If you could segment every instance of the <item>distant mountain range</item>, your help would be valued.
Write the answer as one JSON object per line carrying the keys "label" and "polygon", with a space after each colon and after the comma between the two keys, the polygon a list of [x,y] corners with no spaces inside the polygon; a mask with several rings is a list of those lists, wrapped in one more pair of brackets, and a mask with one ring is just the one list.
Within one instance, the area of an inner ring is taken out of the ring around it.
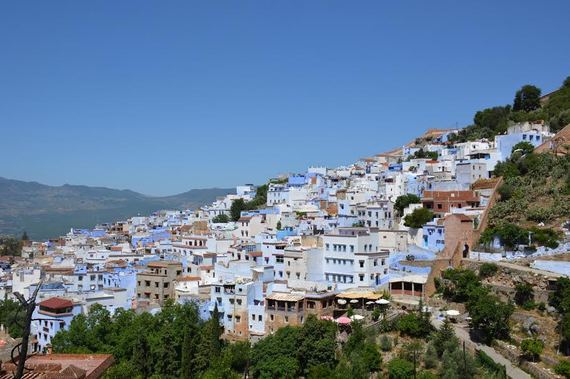
{"label": "distant mountain range", "polygon": [[193,189],[177,195],[161,197],[147,196],[133,191],[75,185],[51,186],[38,183],[7,179],[0,177],[0,234],[20,234],[25,230],[32,239],[46,239],[67,233],[71,227],[77,228],[92,227],[99,223],[115,221],[138,215],[146,215],[161,209],[193,209],[213,201],[218,197],[231,193],[235,190],[221,188]]}

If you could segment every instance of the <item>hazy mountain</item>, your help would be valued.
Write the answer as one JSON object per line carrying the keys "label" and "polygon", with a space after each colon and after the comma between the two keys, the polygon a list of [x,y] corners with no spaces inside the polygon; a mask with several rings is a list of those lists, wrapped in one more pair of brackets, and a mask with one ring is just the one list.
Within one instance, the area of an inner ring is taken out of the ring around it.
{"label": "hazy mountain", "polygon": [[55,237],[68,232],[71,227],[92,227],[98,223],[115,221],[139,214],[146,215],[160,209],[177,209],[194,208],[211,202],[218,197],[231,193],[232,189],[211,188],[207,189],[194,189],[177,195],[161,197],[148,196],[129,190],[119,190],[101,187],[93,187],[77,185],[49,186],[34,182],[28,182],[8,179],[0,177],[0,234],[19,234],[25,229],[31,238],[40,239]]}

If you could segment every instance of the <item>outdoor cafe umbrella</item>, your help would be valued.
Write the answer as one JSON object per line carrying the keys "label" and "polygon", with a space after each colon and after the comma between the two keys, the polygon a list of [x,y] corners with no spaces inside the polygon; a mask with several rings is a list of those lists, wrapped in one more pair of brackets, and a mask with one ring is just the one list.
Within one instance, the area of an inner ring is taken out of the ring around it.
{"label": "outdoor cafe umbrella", "polygon": [[445,313],[449,316],[453,316],[451,317],[458,316],[460,315],[460,312],[456,310],[449,310]]}
{"label": "outdoor cafe umbrella", "polygon": [[390,301],[385,299],[380,299],[376,301],[376,303],[382,305],[386,305],[390,303]]}
{"label": "outdoor cafe umbrella", "polygon": [[337,300],[338,304],[343,305],[344,305],[348,302],[344,299],[339,299]]}
{"label": "outdoor cafe umbrella", "polygon": [[351,323],[351,319],[345,316],[342,316],[335,320],[339,324],[346,325]]}
{"label": "outdoor cafe umbrella", "polygon": [[350,319],[354,321],[363,320],[364,318],[364,316],[356,314],[350,317]]}

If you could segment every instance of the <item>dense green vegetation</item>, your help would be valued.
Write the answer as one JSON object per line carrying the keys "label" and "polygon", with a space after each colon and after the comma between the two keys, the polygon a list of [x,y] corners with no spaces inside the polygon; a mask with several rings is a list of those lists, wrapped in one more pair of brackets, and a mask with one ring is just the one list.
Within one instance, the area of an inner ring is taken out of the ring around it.
{"label": "dense green vegetation", "polygon": [[230,218],[225,214],[220,214],[216,216],[212,219],[213,224],[214,223],[226,223],[230,221]]}
{"label": "dense green vegetation", "polygon": [[4,325],[11,337],[15,338],[19,338],[23,336],[22,335],[24,322],[25,315],[23,311],[19,302],[7,299],[0,302],[0,324]]}
{"label": "dense green vegetation", "polygon": [[[19,239],[11,236],[0,236],[0,256],[21,256],[22,244],[23,239]],[[27,238],[27,234],[22,236]]]}
{"label": "dense green vegetation", "polygon": [[239,220],[242,211],[252,210],[257,209],[265,205],[267,201],[267,196],[268,184],[265,184],[258,187],[257,186],[255,198],[250,201],[246,202],[242,199],[238,199],[233,201],[230,209],[231,216],[231,220],[235,221]]}
{"label": "dense green vegetation", "polygon": [[566,355],[570,355],[570,278],[562,277],[557,280],[556,290],[551,295],[549,299],[550,305],[556,308],[556,309],[560,314],[559,328],[562,339],[561,344],[561,349]]}
{"label": "dense green vegetation", "polygon": [[556,156],[548,153],[538,154],[533,153],[528,143],[519,143],[513,149],[513,153],[510,159],[504,162],[499,162],[495,169],[495,176],[503,176],[503,184],[499,187],[500,201],[496,203],[490,211],[488,227],[483,233],[479,242],[484,245],[490,245],[494,236],[498,237],[507,249],[514,249],[518,245],[524,245],[545,246],[552,248],[557,247],[561,234],[556,228],[563,221],[570,217],[570,156]]}
{"label": "dense green vegetation", "polygon": [[434,216],[433,212],[426,208],[418,208],[404,218],[404,226],[411,228],[420,228],[428,222],[433,220]]}
{"label": "dense green vegetation", "polygon": [[413,194],[408,194],[404,195],[398,196],[394,204],[394,209],[397,211],[398,215],[402,215],[404,211],[405,207],[406,208],[411,204],[417,204],[421,203],[421,200],[417,195]]}
{"label": "dense green vegetation", "polygon": [[471,324],[474,329],[480,332],[482,340],[487,343],[491,342],[495,339],[508,339],[510,334],[509,323],[509,319],[514,310],[514,305],[502,302],[499,298],[491,294],[488,288],[483,285],[480,279],[472,270],[466,269],[449,269],[443,272],[443,281],[438,282],[439,289],[443,294],[444,298],[456,302],[465,303],[467,311],[472,319]]}
{"label": "dense green vegetation", "polygon": [[421,148],[413,154],[409,157],[408,156],[408,160],[415,159],[426,159],[437,160],[438,158],[438,153],[436,152],[425,151],[423,148]]}
{"label": "dense green vegetation", "polygon": [[479,276],[481,279],[488,278],[493,276],[497,273],[498,269],[498,267],[495,263],[491,263],[487,262],[482,264],[479,268]]}
{"label": "dense green vegetation", "polygon": [[[248,342],[226,343],[221,338],[222,330],[218,321],[217,307],[211,320],[205,322],[200,320],[195,306],[167,302],[161,311],[155,315],[147,313],[137,314],[131,310],[119,310],[113,317],[102,306],[94,305],[88,314],[75,316],[68,330],[59,332],[52,341],[54,351],[61,353],[112,353],[117,363],[106,373],[106,378],[235,378],[248,376],[254,378],[310,378],[367,379],[376,372],[380,377],[409,378],[415,375],[419,378],[486,377],[487,370],[470,355],[464,355],[450,323],[446,321],[438,331],[432,328],[427,314],[416,311],[392,321],[381,320],[376,326],[366,328],[360,322],[353,322],[347,339],[342,344],[337,340],[338,328],[336,323],[309,316],[302,326],[280,328],[252,346]],[[392,352],[393,358],[387,362],[382,362],[383,352]]]}
{"label": "dense green vegetation", "polygon": [[544,120],[549,123],[552,132],[556,132],[570,123],[570,76],[563,83],[561,88],[550,96],[547,102],[541,106],[540,102],[541,90],[533,85],[526,85],[522,87],[515,94],[512,106],[510,105],[492,107],[477,112],[474,117],[473,124],[463,129],[456,135],[451,136],[450,143],[463,142],[481,139],[481,138],[492,139],[496,135],[505,133],[510,123],[518,122]]}

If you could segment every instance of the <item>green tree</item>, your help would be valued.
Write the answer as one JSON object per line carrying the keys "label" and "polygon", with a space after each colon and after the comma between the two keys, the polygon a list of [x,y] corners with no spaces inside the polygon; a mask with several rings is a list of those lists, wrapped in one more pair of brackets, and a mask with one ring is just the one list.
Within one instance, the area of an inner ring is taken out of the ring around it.
{"label": "green tree", "polygon": [[459,341],[455,334],[455,332],[451,323],[448,319],[445,319],[442,325],[433,335],[432,340],[432,344],[436,352],[438,357],[441,357],[450,344],[458,345]]}
{"label": "green tree", "polygon": [[534,304],[534,291],[532,285],[526,282],[516,284],[515,289],[514,301],[518,305],[524,307],[528,307]]}
{"label": "green tree", "polygon": [[417,204],[421,203],[421,199],[418,196],[414,194],[408,194],[404,195],[398,196],[394,204],[394,209],[399,213],[397,214],[402,215],[405,208],[406,208],[411,204]]}
{"label": "green tree", "polygon": [[317,319],[314,315],[309,315],[306,320],[300,332],[299,344],[297,352],[300,368],[303,372],[307,372],[310,367],[316,365],[324,365],[331,368],[335,366],[336,332],[337,328],[336,324],[330,321],[322,320]]}
{"label": "green tree", "polygon": [[501,106],[490,108],[485,109],[476,113],[474,117],[474,123],[478,128],[489,130],[493,132],[494,134],[498,134],[506,132],[508,127],[508,122],[509,116],[511,112],[511,108],[508,104],[507,106]]}
{"label": "green tree", "polygon": [[141,374],[144,379],[148,377],[153,373],[152,361],[148,359],[150,355],[150,347],[147,339],[144,334],[139,334],[138,337],[133,346],[132,355],[132,367],[135,368],[135,372],[137,372]]}
{"label": "green tree", "polygon": [[6,327],[7,331],[11,337],[16,338],[22,337],[23,330],[21,325],[24,325],[25,316],[24,318],[24,312],[19,302],[8,299],[0,301],[0,323]]}
{"label": "green tree", "polygon": [[424,365],[426,369],[432,369],[437,368],[439,361],[438,353],[437,352],[433,344],[429,343],[427,347],[423,357],[424,361]]}
{"label": "green tree", "polygon": [[381,368],[382,361],[380,353],[376,344],[368,342],[366,342],[363,347],[361,352],[359,355],[363,361],[367,374],[379,371]]}
{"label": "green tree", "polygon": [[216,216],[212,219],[213,224],[214,223],[226,223],[230,221],[230,218],[225,214],[220,214]]}
{"label": "green tree", "polygon": [[400,354],[400,357],[404,359],[413,363],[414,370],[413,372],[415,377],[417,370],[420,365],[420,359],[424,351],[422,343],[418,340],[407,343],[404,345]]}
{"label": "green tree", "polygon": [[418,229],[422,227],[429,221],[433,220],[434,216],[433,212],[426,208],[418,208],[404,218],[404,225],[410,228]]}
{"label": "green tree", "polygon": [[431,331],[431,325],[427,319],[427,321],[418,313],[408,313],[407,315],[401,316],[397,322],[397,328],[402,334],[417,338],[422,338],[428,335]]}
{"label": "green tree", "polygon": [[441,378],[448,379],[465,378],[467,379],[474,378],[477,373],[477,369],[473,357],[464,350],[466,349],[461,349],[456,345],[450,345],[450,348],[443,353],[442,360],[439,373]]}
{"label": "green tree", "polygon": [[240,198],[233,201],[231,206],[230,208],[231,220],[234,221],[238,221],[241,216],[241,212],[245,210],[246,210],[246,206],[245,201],[241,198]]}
{"label": "green tree", "polygon": [[293,352],[297,351],[299,344],[301,328],[288,326],[279,329],[273,334],[267,336],[253,346],[251,358],[251,373],[253,378],[295,377],[300,374],[300,365],[297,357]]}
{"label": "green tree", "polygon": [[529,112],[534,110],[540,107],[540,101],[541,91],[538,87],[531,85],[525,85],[516,92],[513,104],[513,111],[520,111]]}
{"label": "green tree", "polygon": [[11,236],[0,236],[0,256],[21,256],[22,245],[22,240]]}
{"label": "green tree", "polygon": [[508,339],[510,333],[509,320],[514,310],[513,305],[501,302],[496,296],[485,294],[470,299],[466,306],[472,320],[471,322],[474,328],[480,330],[483,338],[488,344],[494,339]]}
{"label": "green tree", "polygon": [[512,149],[512,153],[514,153],[518,151],[520,151],[521,155],[532,154],[534,150],[534,145],[526,141],[522,141],[514,145]]}

